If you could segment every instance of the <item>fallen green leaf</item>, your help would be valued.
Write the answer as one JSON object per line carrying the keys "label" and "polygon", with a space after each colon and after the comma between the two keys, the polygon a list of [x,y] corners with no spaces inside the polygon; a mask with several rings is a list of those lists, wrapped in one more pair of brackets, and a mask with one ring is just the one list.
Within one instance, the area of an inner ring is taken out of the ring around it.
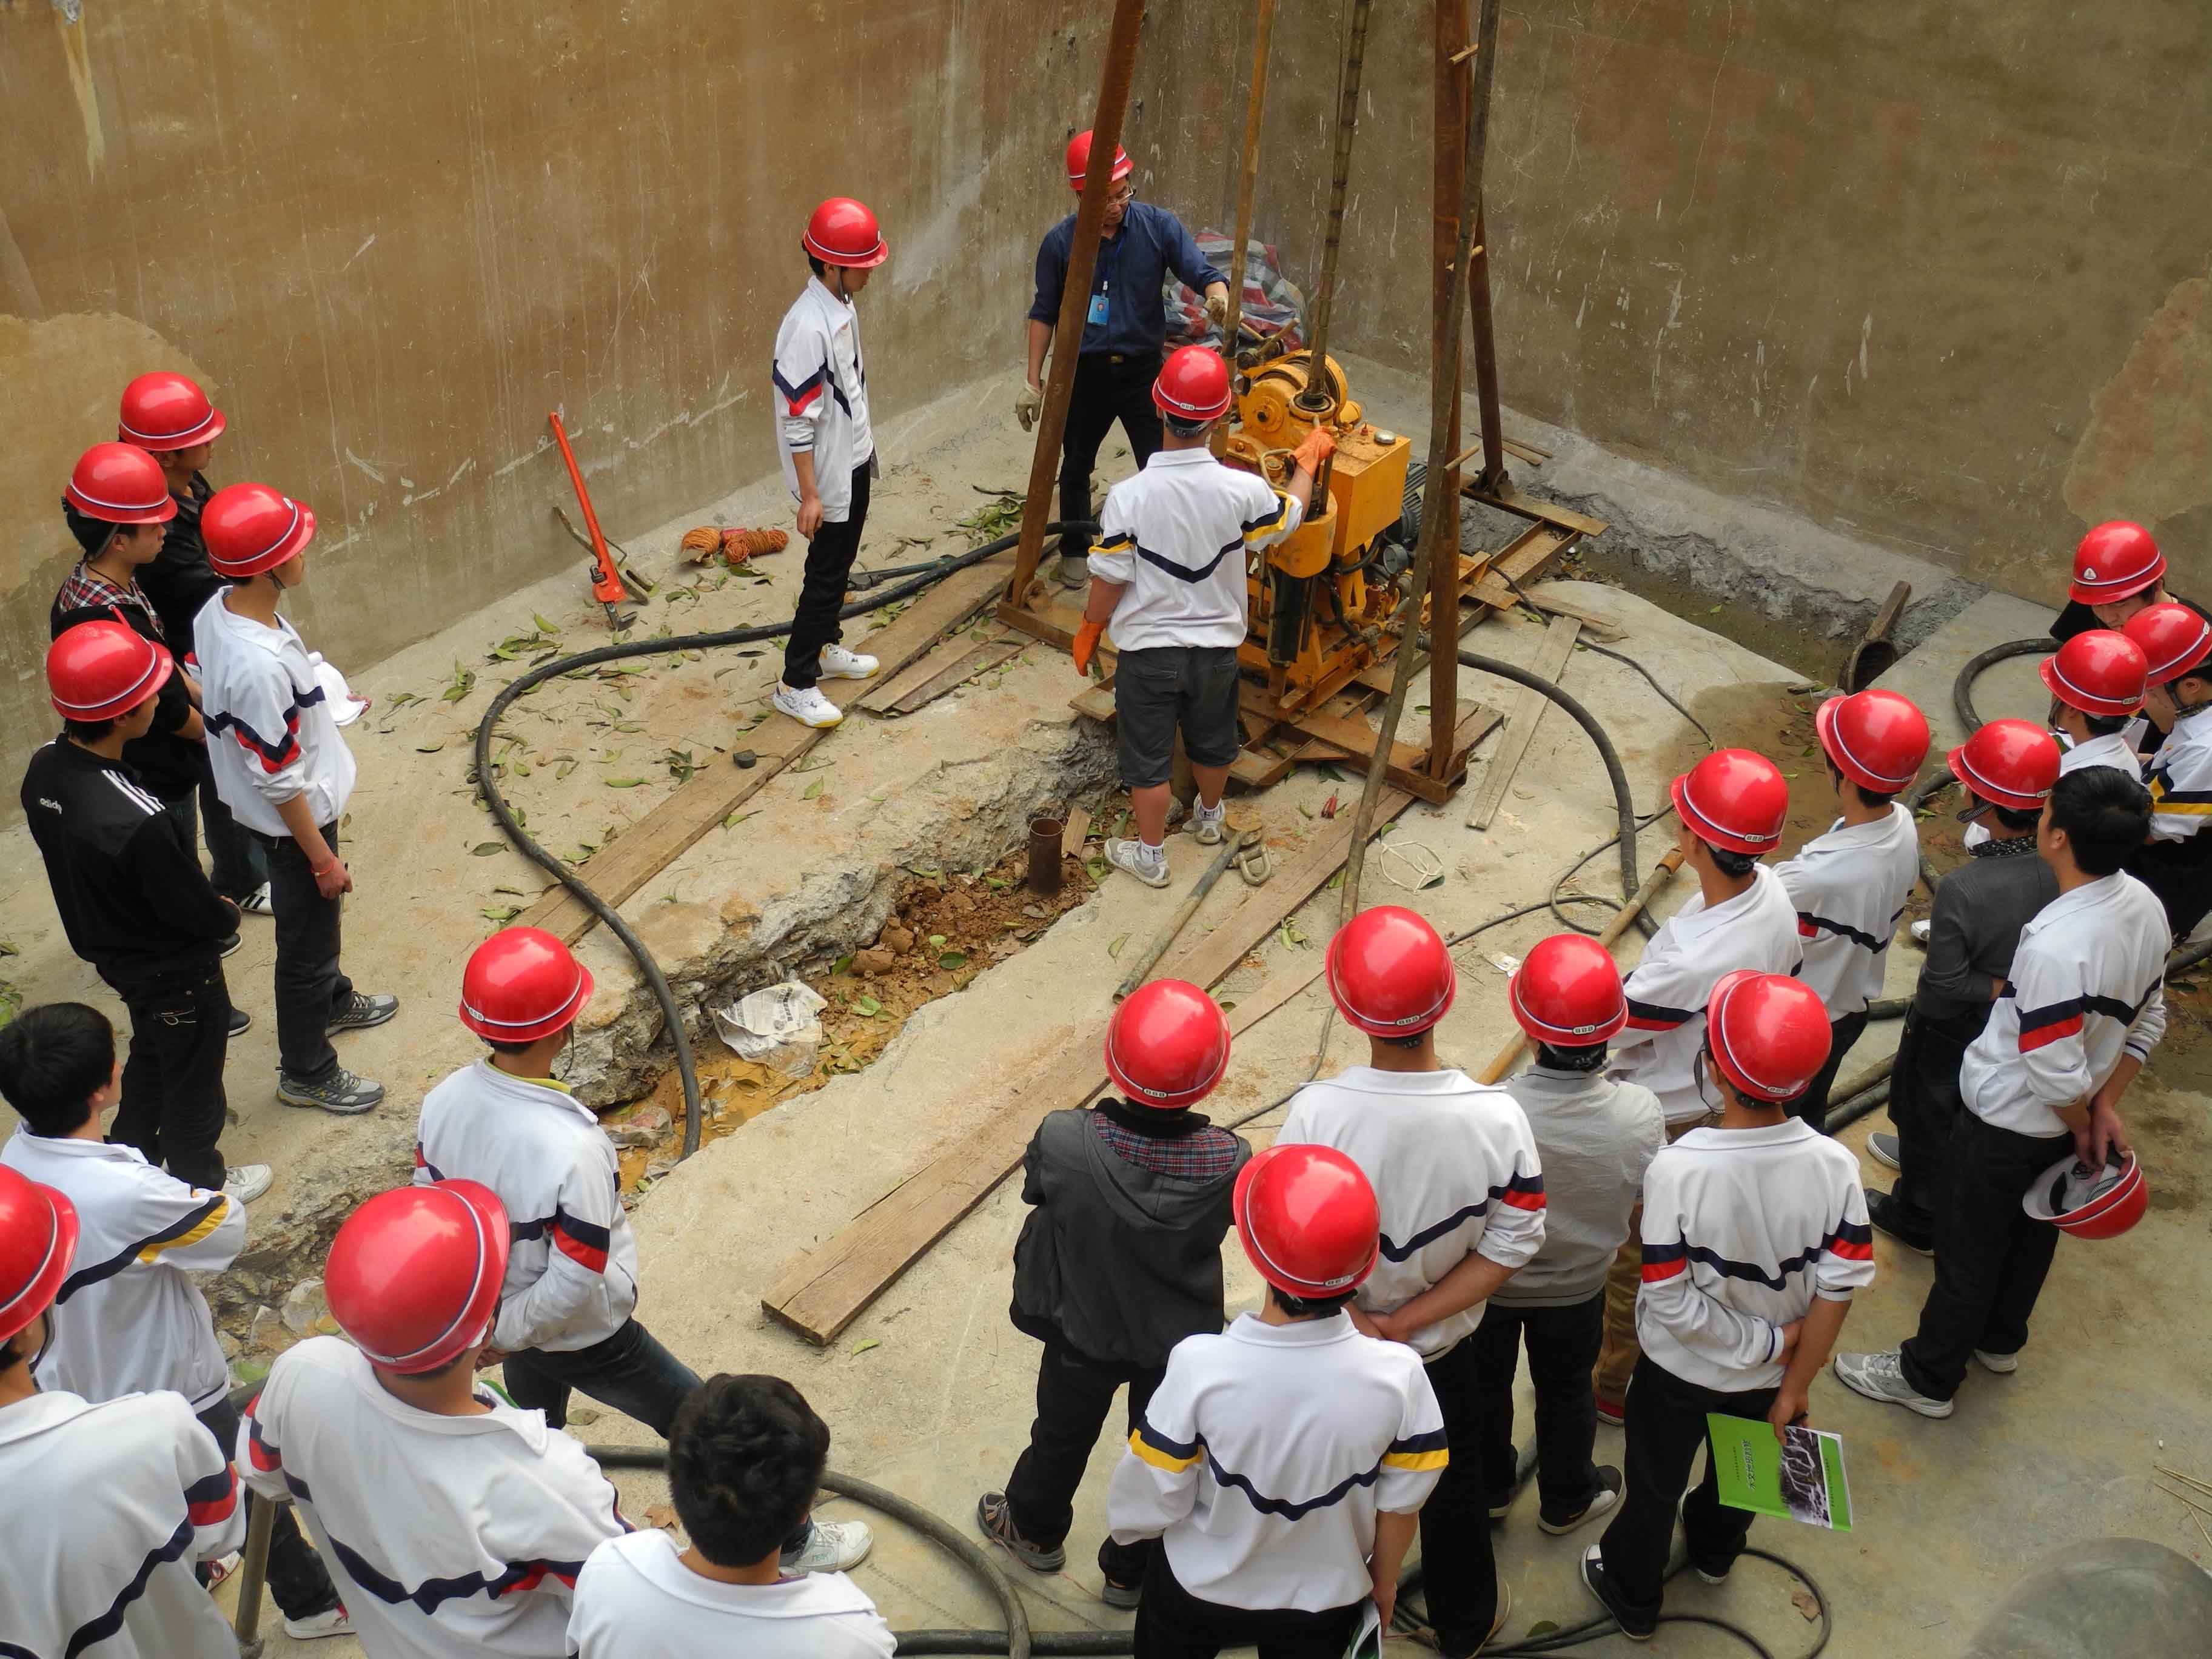
{"label": "fallen green leaf", "polygon": [[520,907],[511,906],[483,908],[480,913],[485,919],[496,924],[503,924],[510,921],[520,914]]}
{"label": "fallen green leaf", "polygon": [[945,951],[939,958],[938,964],[940,969],[950,970],[966,966],[969,958],[963,951]]}
{"label": "fallen green leaf", "polygon": [[475,845],[471,849],[471,855],[479,858],[495,855],[505,850],[506,843],[500,842],[489,842]]}
{"label": "fallen green leaf", "polygon": [[818,798],[823,793],[827,781],[817,779],[802,791],[802,799],[813,799]]}
{"label": "fallen green leaf", "polygon": [[835,959],[830,971],[833,976],[845,973],[849,969],[854,959],[852,954],[845,954]]}
{"label": "fallen green leaf", "polygon": [[540,634],[549,635],[557,635],[562,631],[558,626],[550,622],[541,615],[533,612],[532,619]]}
{"label": "fallen green leaf", "polygon": [[1125,933],[1117,937],[1109,943],[1109,958],[1118,959],[1119,955],[1128,941],[1130,934]]}
{"label": "fallen green leaf", "polygon": [[851,1354],[855,1357],[881,1346],[880,1341],[875,1339],[866,1339],[855,1343],[850,1350]]}
{"label": "fallen green leaf", "polygon": [[927,942],[932,948],[942,948],[947,942],[946,936],[940,934],[933,934],[928,937]]}
{"label": "fallen green leaf", "polygon": [[871,994],[862,994],[853,1005],[856,1012],[866,1017],[872,1017],[881,1012],[883,1006],[879,1000]]}
{"label": "fallen green leaf", "polygon": [[603,780],[605,786],[611,788],[626,789],[638,787],[645,781],[641,777],[623,777],[621,778],[607,778]]}

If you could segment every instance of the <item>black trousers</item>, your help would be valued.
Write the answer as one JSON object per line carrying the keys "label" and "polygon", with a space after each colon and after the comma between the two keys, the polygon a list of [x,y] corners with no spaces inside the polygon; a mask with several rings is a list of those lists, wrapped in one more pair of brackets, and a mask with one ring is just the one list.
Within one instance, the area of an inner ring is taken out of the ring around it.
{"label": "black trousers", "polygon": [[1605,1293],[1601,1290],[1584,1302],[1564,1306],[1516,1307],[1492,1300],[1469,1342],[1474,1352],[1480,1462],[1488,1477],[1487,1505],[1507,1502],[1516,1472],[1513,1389],[1521,1348],[1525,1342],[1534,1392],[1540,1512],[1556,1524],[1580,1514],[1597,1494],[1596,1467],[1592,1456],[1598,1421],[1590,1377],[1602,1343]]}
{"label": "black trousers", "polygon": [[2021,1200],[2042,1173],[2072,1148],[2070,1136],[2033,1137],[1990,1125],[1970,1112],[1963,1113],[1950,1145],[1950,1188],[1936,1216],[1936,1272],[1916,1334],[1900,1347],[1902,1375],[1914,1389],[1933,1399],[1951,1400],[1963,1380],[1972,1350],[2009,1355],[2025,1346],[2032,1313],[2055,1254],[2058,1229],[2027,1217]]}
{"label": "black trousers", "polygon": [[1645,1355],[1638,1359],[1626,1401],[1624,1498],[1600,1542],[1605,1570],[1628,1608],[1655,1618],[1660,1611],[1678,1500],[1690,1559],[1696,1567],[1716,1576],[1728,1573],[1743,1547],[1753,1517],[1749,1510],[1724,1507],[1719,1500],[1717,1468],[1709,1446],[1704,1475],[1685,1502],[1681,1499],[1698,1449],[1707,1444],[1709,1412],[1762,1420],[1771,1407],[1777,1390],[1717,1391],[1686,1382]]}
{"label": "black trousers", "polygon": [[1908,1010],[1893,1070],[1889,1111],[1898,1135],[1900,1168],[1890,1194],[1899,1219],[1932,1237],[1938,1200],[1948,1190],[1951,1142],[1965,1109],[1960,1086],[1960,1071],[1964,1054],[1983,1022],[1971,1018],[1941,1020],[1924,1015],[1917,1007]]}
{"label": "black trousers", "polygon": [[795,690],[815,685],[819,679],[819,654],[823,646],[842,640],[838,614],[845,603],[848,580],[862,538],[870,502],[871,463],[865,462],[854,469],[851,478],[851,501],[847,519],[839,522],[823,521],[808,545],[801,592],[787,639],[782,683]]}
{"label": "black trousers", "polygon": [[185,830],[187,848],[193,846],[203,830],[210,863],[210,882],[219,894],[235,902],[244,900],[268,880],[268,860],[260,841],[236,820],[216,791],[211,771],[204,769],[197,796],[188,795],[167,805]]}
{"label": "black trousers", "polygon": [[1863,1034],[1869,1020],[1864,1010],[1832,1022],[1832,1043],[1828,1058],[1802,1096],[1787,1104],[1789,1115],[1805,1121],[1820,1132],[1826,1133],[1825,1121],[1829,1106],[1830,1094],[1844,1059]]}
{"label": "black trousers", "polygon": [[[349,999],[354,987],[340,968],[342,900],[322,897],[307,856],[292,838],[256,835],[268,860],[276,946],[274,983],[280,1068],[285,1076],[301,1082],[320,1082],[337,1068],[338,1060],[326,1030],[331,1018]],[[320,835],[335,854],[338,845],[336,824],[320,826]]]}
{"label": "black trousers", "polygon": [[[291,1504],[280,1504],[274,1513],[266,1576],[268,1589],[283,1615],[299,1620],[326,1611],[338,1604],[341,1598],[323,1562],[299,1529]],[[198,1413],[198,1420],[214,1435],[226,1458],[234,1457],[240,1420],[240,1410],[225,1396]],[[248,1516],[264,1500],[247,1491],[243,1494]]]}
{"label": "black trousers", "polygon": [[1473,1334],[1426,1364],[1425,1369],[1443,1417],[1450,1460],[1419,1516],[1427,1611],[1446,1656],[1470,1654],[1487,1638],[1497,1617],[1497,1585],[1489,1519],[1490,1486],[1485,1475],[1484,1446],[1486,1436],[1480,1362]]}
{"label": "black trousers", "polygon": [[1164,1548],[1155,1552],[1145,1578],[1133,1632],[1135,1659],[1212,1659],[1225,1648],[1255,1646],[1261,1659],[1340,1659],[1367,1600],[1328,1610],[1246,1609],[1206,1601],[1188,1593],[1176,1578]]}
{"label": "black trousers", "polygon": [[140,1150],[149,1163],[194,1186],[220,1190],[227,1170],[218,1144],[227,1117],[223,1079],[230,1001],[220,963],[212,957],[172,971],[143,975],[102,975],[125,1003],[131,1029],[121,1080],[121,1101],[107,1139]]}
{"label": "black trousers", "polygon": [[1163,363],[1160,355],[1116,358],[1107,353],[1086,353],[1079,356],[1066,424],[1060,484],[1061,521],[1071,522],[1094,519],[1091,485],[1099,448],[1115,421],[1120,421],[1139,469],[1162,447],[1163,421],[1150,395]]}
{"label": "black trousers", "polygon": [[[1016,1529],[1023,1537],[1048,1549],[1063,1543],[1073,1522],[1073,1501],[1119,1387],[1127,1386],[1127,1423],[1133,1434],[1164,1374],[1164,1367],[1141,1367],[1094,1358],[1062,1341],[1051,1340],[1045,1346],[1036,1386],[1036,1413],[1028,1443],[1006,1483],[1006,1492]],[[1156,1540],[1123,1547],[1109,1537],[1099,1548],[1101,1570],[1118,1584],[1135,1584],[1143,1579]]]}
{"label": "black trousers", "polygon": [[571,1390],[576,1390],[647,1425],[665,1440],[679,1407],[702,1380],[647,1331],[634,1317],[606,1339],[582,1348],[560,1352],[530,1350],[507,1353],[503,1363],[507,1390],[519,1407],[543,1411],[550,1427],[564,1428]]}

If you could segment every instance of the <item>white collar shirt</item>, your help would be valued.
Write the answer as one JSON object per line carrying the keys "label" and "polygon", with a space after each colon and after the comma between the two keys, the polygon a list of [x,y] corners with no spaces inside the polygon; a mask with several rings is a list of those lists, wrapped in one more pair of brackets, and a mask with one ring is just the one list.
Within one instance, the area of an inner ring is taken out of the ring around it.
{"label": "white collar shirt", "polygon": [[594,1549],[578,1580],[568,1628],[569,1651],[580,1659],[707,1659],[708,1656],[743,1655],[744,1659],[886,1659],[896,1650],[892,1633],[866,1595],[844,1573],[805,1574],[763,1585],[728,1584],[705,1578],[683,1565],[675,1540],[661,1530],[649,1529],[609,1540]]}
{"label": "white collar shirt", "polygon": [[271,627],[232,611],[219,592],[196,614],[194,636],[210,761],[219,797],[242,824],[265,836],[288,838],[292,833],[276,808],[293,799],[305,797],[319,829],[335,824],[344,813],[356,781],[356,766],[309,655],[297,631],[280,615]]}
{"label": "white collar shirt", "polygon": [[2154,757],[2145,779],[2151,791],[2153,840],[2180,842],[2197,835],[2212,817],[2212,707],[2185,711]]}
{"label": "white collar shirt", "polygon": [[811,276],[780,324],[772,361],[772,386],[779,456],[787,488],[794,501],[800,498],[794,455],[811,453],[817,492],[826,522],[844,522],[850,514],[853,471],[872,461],[875,453],[856,306],[842,299],[820,278]]}
{"label": "white collar shirt", "polygon": [[1092,576],[1124,586],[1108,628],[1116,649],[1238,647],[1246,638],[1249,598],[1246,553],[1264,549],[1297,530],[1304,516],[1296,501],[1253,473],[1224,465],[1202,447],[1157,452],[1139,471],[1110,488],[1087,565]]}
{"label": "white collar shirt", "polygon": [[1919,872],[1917,822],[1910,809],[1894,803],[1882,817],[1853,826],[1838,818],[1828,832],[1804,844],[1795,856],[1774,868],[1796,910],[1803,961],[1796,976],[1819,994],[1832,1022],[1861,1012],[1881,990],[1891,940]]}

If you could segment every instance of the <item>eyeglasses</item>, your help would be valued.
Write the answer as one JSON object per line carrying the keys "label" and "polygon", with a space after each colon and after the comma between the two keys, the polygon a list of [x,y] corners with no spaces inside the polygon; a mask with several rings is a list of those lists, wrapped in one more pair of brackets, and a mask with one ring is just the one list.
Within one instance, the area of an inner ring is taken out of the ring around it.
{"label": "eyeglasses", "polygon": [[1110,189],[1105,202],[1109,207],[1125,206],[1133,201],[1134,192],[1133,185],[1125,183]]}

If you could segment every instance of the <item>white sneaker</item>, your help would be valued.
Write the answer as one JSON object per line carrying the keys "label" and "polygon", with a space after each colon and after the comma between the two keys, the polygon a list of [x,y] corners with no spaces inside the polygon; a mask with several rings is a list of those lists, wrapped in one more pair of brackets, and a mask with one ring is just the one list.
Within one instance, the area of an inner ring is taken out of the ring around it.
{"label": "white sneaker", "polygon": [[245,1205],[258,1198],[269,1189],[274,1179],[271,1167],[264,1164],[230,1166],[227,1172],[222,1188],[224,1195],[234,1204]]}
{"label": "white sneaker", "polygon": [[872,677],[878,672],[879,661],[875,656],[849,651],[839,644],[832,643],[823,647],[818,657],[818,672],[823,678],[864,679]]}
{"label": "white sneaker", "polygon": [[808,726],[820,729],[832,728],[842,723],[843,713],[815,686],[793,690],[779,681],[772,697],[774,709]]}
{"label": "white sneaker", "polygon": [[342,1604],[304,1619],[295,1620],[287,1615],[283,1621],[284,1631],[288,1637],[296,1640],[309,1640],[334,1636],[353,1634],[355,1629],[344,1607]]}
{"label": "white sneaker", "polygon": [[1225,804],[1218,804],[1209,811],[1201,801],[1194,804],[1187,828],[1201,846],[1219,846],[1224,842],[1226,827]]}
{"label": "white sneaker", "polygon": [[1987,1370],[1994,1375],[2007,1376],[2014,1374],[2018,1369],[2018,1353],[1993,1353],[1977,1349],[1973,1352],[1973,1358]]}
{"label": "white sneaker", "polygon": [[1924,945],[1929,938],[1932,928],[1932,920],[1924,918],[1912,921],[1909,931],[1913,940]]}
{"label": "white sneaker", "polygon": [[1104,844],[1104,855],[1109,865],[1131,874],[1148,886],[1163,889],[1170,884],[1170,874],[1164,851],[1148,848],[1139,840],[1108,839]]}
{"label": "white sneaker", "polygon": [[1844,1353],[1836,1355],[1831,1364],[1837,1378],[1862,1396],[1881,1402],[1899,1404],[1920,1415],[1934,1419],[1948,1418],[1955,1408],[1953,1401],[1925,1396],[1914,1389],[1903,1376],[1899,1355],[1894,1351],[1874,1353]]}
{"label": "white sneaker", "polygon": [[872,1547],[872,1533],[866,1522],[860,1521],[830,1522],[814,1520],[806,1544],[799,1552],[781,1554],[779,1565],[786,1572],[811,1573],[849,1571],[867,1558]]}

